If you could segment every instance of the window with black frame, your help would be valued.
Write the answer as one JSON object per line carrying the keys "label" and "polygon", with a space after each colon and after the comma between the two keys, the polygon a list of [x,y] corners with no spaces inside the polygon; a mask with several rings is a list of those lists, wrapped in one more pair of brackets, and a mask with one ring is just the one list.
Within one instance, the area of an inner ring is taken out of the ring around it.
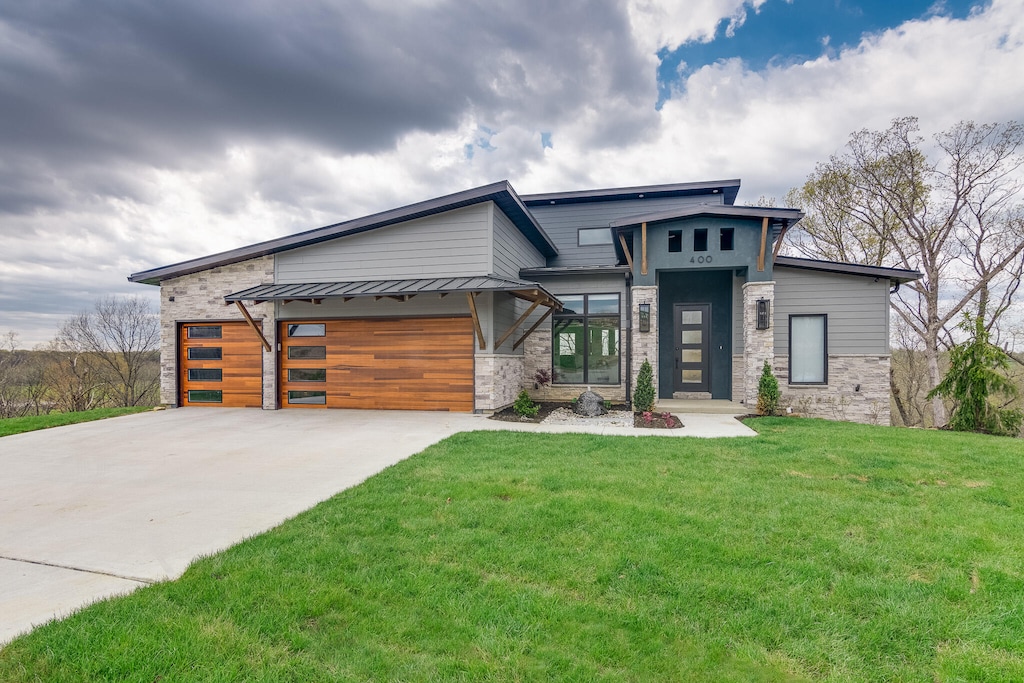
{"label": "window with black frame", "polygon": [[618,294],[590,294],[586,295],[558,295],[563,304],[563,310],[553,315],[552,330],[552,381],[556,384],[575,384],[616,385],[620,383],[620,303]]}

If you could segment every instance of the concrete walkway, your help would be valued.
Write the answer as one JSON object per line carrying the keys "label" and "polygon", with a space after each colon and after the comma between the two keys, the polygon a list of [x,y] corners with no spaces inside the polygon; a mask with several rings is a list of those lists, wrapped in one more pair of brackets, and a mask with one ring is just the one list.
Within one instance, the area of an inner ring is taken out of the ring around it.
{"label": "concrete walkway", "polygon": [[69,613],[89,603],[158,581],[176,578],[199,556],[213,553],[270,528],[440,440],[461,431],[508,430],[549,433],[590,432],[612,435],[680,437],[746,436],[755,433],[731,417],[720,415],[681,415],[685,429],[665,430],[515,424],[464,414],[358,411],[265,411],[249,409],[180,409],[139,414],[0,438],[0,632],[0,644],[37,625]]}

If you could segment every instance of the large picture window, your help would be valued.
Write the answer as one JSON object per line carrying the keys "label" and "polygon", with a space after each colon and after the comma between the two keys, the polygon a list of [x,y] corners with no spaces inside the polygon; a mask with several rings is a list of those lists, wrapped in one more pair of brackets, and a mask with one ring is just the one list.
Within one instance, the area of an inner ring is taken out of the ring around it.
{"label": "large picture window", "polygon": [[827,384],[827,314],[814,314],[812,315],[790,315],[789,320],[789,383],[794,384]]}
{"label": "large picture window", "polygon": [[585,295],[559,296],[565,306],[562,311],[554,315],[552,326],[552,382],[558,384],[579,384],[616,385],[620,383],[620,303],[618,294],[590,294]]}

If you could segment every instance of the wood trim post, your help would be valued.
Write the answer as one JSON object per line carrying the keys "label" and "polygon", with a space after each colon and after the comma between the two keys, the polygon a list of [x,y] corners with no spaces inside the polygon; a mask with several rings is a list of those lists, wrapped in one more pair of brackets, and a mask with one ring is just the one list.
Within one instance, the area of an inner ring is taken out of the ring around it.
{"label": "wood trim post", "polygon": [[259,326],[256,323],[241,301],[235,301],[236,306],[240,311],[248,324],[258,336],[266,352],[271,352],[272,348]]}
{"label": "wood trim post", "polygon": [[513,344],[513,350],[516,350],[548,317],[552,315],[554,308],[552,307],[545,311],[544,313],[532,327],[518,340]]}
{"label": "wood trim post", "polygon": [[479,319],[473,292],[467,292],[467,298],[472,318],[474,324],[480,350],[486,350],[486,342]]}
{"label": "wood trim post", "polygon": [[757,269],[759,271],[765,271],[765,260],[767,245],[767,239],[769,223],[769,219],[766,215],[763,219],[761,235],[760,250],[758,258]]}
{"label": "wood trim post", "polygon": [[641,275],[648,275],[647,239],[647,225],[644,221],[641,225],[641,239],[642,247],[641,270]]}
{"label": "wood trim post", "polygon": [[634,267],[632,257],[626,243],[625,236],[621,233],[618,234],[619,241],[623,250],[628,266],[631,272],[633,271]]}
{"label": "wood trim post", "polygon": [[500,338],[495,344],[495,351],[497,351],[506,340],[536,309],[540,305],[540,301],[534,301],[532,305],[520,316]]}

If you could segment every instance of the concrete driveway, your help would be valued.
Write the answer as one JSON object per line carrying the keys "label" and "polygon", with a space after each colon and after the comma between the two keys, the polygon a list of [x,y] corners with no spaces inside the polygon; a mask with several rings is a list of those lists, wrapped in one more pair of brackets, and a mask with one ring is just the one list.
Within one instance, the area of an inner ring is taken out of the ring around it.
{"label": "concrete driveway", "polygon": [[0,438],[0,644],[39,624],[110,595],[131,591],[142,585],[179,576],[196,557],[224,549],[246,537],[262,532],[455,432],[498,425],[480,416],[441,413],[354,411],[270,411],[235,409],[180,409],[147,413]]}
{"label": "concrete driveway", "polygon": [[498,422],[476,415],[397,411],[275,411],[189,408],[146,413],[5,437],[0,440],[0,645],[31,628],[97,600],[158,581],[176,578],[199,556],[211,554],[268,529],[442,439],[460,431],[511,429],[550,433],[583,432],[611,435],[682,437],[754,436],[754,432],[728,415],[681,415],[686,428],[674,430],[641,430],[594,425],[554,426]]}

